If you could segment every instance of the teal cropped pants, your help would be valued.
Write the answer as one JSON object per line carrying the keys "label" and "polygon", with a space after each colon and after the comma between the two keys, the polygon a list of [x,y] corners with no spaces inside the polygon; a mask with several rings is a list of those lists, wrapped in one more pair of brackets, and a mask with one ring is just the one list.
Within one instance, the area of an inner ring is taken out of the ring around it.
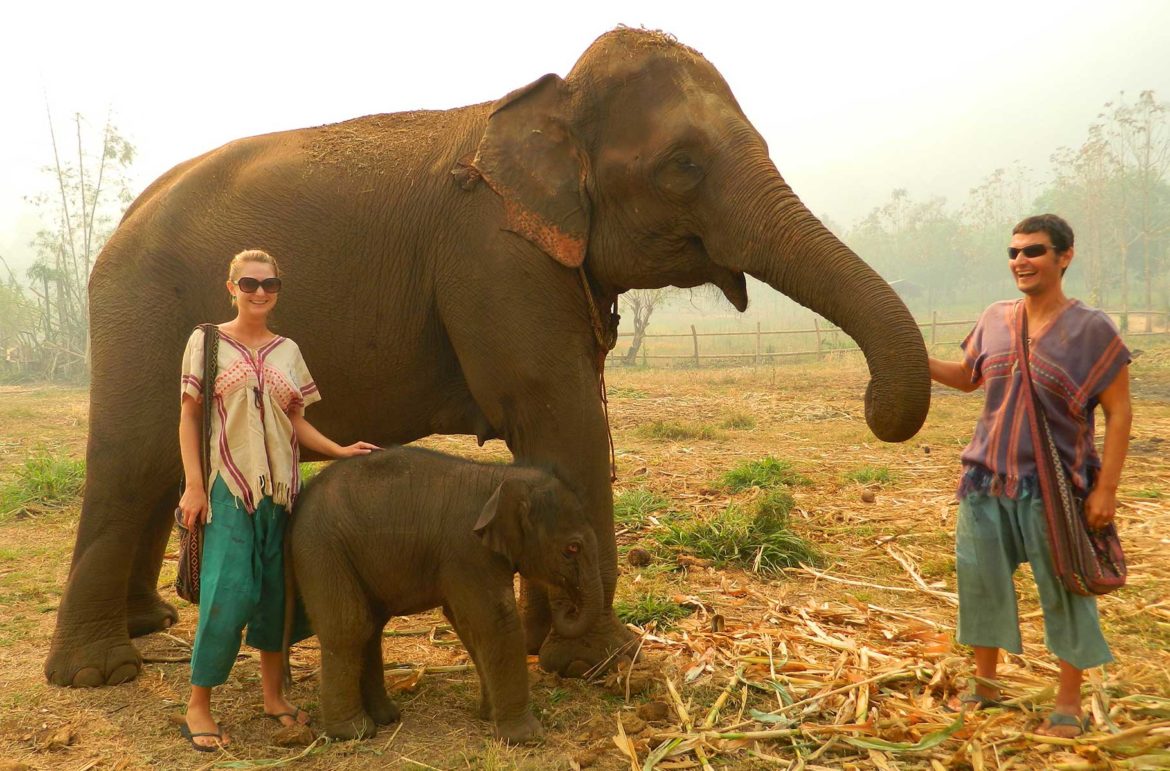
{"label": "teal cropped pants", "polygon": [[[284,507],[275,505],[270,497],[263,498],[252,515],[230,492],[221,478],[217,476],[210,494],[212,516],[204,531],[203,558],[201,569],[200,613],[191,660],[191,684],[211,688],[225,682],[240,650],[242,633],[247,629],[247,644],[262,651],[278,652],[282,649],[284,613],[283,541],[287,514]],[[292,643],[304,639],[311,634],[302,606],[298,600]]]}
{"label": "teal cropped pants", "polygon": [[1022,652],[1013,574],[1022,562],[1030,563],[1043,611],[1046,645],[1053,654],[1078,669],[1086,669],[1112,662],[1113,657],[1101,631],[1095,597],[1076,595],[1064,588],[1054,573],[1042,498],[1026,495],[1017,500],[973,492],[961,499],[956,532],[956,561],[959,601],[957,640],[966,645],[1004,649],[1017,655]]}

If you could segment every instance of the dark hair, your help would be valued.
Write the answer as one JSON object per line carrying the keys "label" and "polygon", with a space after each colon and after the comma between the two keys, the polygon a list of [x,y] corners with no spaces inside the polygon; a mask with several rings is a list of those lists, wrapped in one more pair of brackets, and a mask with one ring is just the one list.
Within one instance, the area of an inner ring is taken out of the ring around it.
{"label": "dark hair", "polygon": [[1014,227],[1012,234],[1031,234],[1044,231],[1049,237],[1056,252],[1061,254],[1074,246],[1074,235],[1071,227],[1065,220],[1057,215],[1051,213],[1027,217]]}
{"label": "dark hair", "polygon": [[[1059,254],[1067,251],[1074,246],[1074,234],[1070,225],[1058,215],[1047,213],[1039,215],[1030,216],[1021,221],[1013,228],[1012,235],[1021,234],[1032,234],[1040,232],[1046,233],[1049,237],[1055,252]],[[1062,277],[1068,269],[1064,268],[1061,272]]]}

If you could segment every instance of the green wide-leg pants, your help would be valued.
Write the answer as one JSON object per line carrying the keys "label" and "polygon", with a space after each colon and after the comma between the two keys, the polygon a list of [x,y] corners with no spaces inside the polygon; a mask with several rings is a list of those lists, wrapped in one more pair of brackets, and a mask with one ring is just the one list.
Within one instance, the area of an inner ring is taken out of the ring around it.
{"label": "green wide-leg pants", "polygon": [[1096,597],[1073,594],[1065,589],[1055,574],[1047,533],[1047,525],[1042,498],[1025,495],[1018,500],[972,492],[961,500],[956,531],[956,562],[959,602],[957,639],[962,644],[1003,649],[1018,654],[1022,652],[1013,574],[1021,563],[1029,561],[1038,591],[1044,619],[1046,645],[1052,653],[1078,669],[1086,669],[1112,662],[1113,658],[1100,628]]}
{"label": "green wide-leg pants", "polygon": [[[251,515],[231,493],[218,475],[211,489],[211,521],[205,525],[201,572],[200,613],[191,660],[191,683],[197,686],[214,687],[226,681],[241,647],[241,634],[247,629],[246,644],[262,651],[277,652],[282,649],[284,613],[283,541],[287,514],[284,507],[275,505],[270,497],[264,497]],[[304,639],[311,634],[299,599],[292,643]]]}

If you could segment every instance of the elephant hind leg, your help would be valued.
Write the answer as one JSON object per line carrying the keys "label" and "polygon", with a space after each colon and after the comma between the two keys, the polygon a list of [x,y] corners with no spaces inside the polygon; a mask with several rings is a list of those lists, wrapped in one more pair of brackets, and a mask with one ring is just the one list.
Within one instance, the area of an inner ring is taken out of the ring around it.
{"label": "elephant hind leg", "polygon": [[307,612],[319,639],[321,651],[321,705],[325,732],[333,739],[370,738],[376,734],[377,726],[363,705],[364,675],[371,638],[377,639],[379,630],[359,581],[349,571],[339,569],[337,556],[322,550],[313,555],[302,534],[294,535],[293,550],[294,569]]}
{"label": "elephant hind leg", "polygon": [[377,725],[386,725],[400,720],[401,711],[395,702],[388,696],[385,687],[381,626],[379,626],[366,644],[363,659],[361,678],[361,686],[362,702],[367,712]]}
{"label": "elephant hind leg", "polygon": [[177,623],[179,617],[176,608],[161,597],[158,590],[158,584],[163,558],[173,527],[173,514],[177,499],[177,485],[172,489],[167,485],[150,511],[137,543],[127,589],[127,629],[130,637],[138,637],[164,630]]}

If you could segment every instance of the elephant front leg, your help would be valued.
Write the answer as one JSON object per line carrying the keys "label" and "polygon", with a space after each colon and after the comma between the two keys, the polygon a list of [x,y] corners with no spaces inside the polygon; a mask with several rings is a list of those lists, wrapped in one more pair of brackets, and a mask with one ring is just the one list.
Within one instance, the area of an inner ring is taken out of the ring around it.
{"label": "elephant front leg", "polygon": [[362,702],[367,712],[377,725],[386,725],[400,720],[401,713],[399,708],[386,692],[383,659],[381,626],[371,637],[365,648],[360,683]]}
{"label": "elephant front leg", "polygon": [[452,602],[452,611],[460,637],[473,655],[481,682],[481,707],[489,705],[497,737],[511,743],[527,743],[540,739],[545,732],[530,710],[528,676],[523,633],[511,586],[497,590],[493,597],[465,598],[464,602]]}
{"label": "elephant front leg", "polygon": [[491,721],[493,713],[490,694],[482,665],[477,653],[471,636],[462,631],[458,621],[449,606],[444,605],[443,612],[462,643],[466,649],[473,663],[480,686],[480,696],[476,715],[482,720]]}
{"label": "elephant front leg", "polygon": [[539,628],[548,630],[539,647],[541,669],[568,677],[587,677],[610,670],[623,658],[634,659],[639,640],[614,614],[612,607],[617,577],[617,556],[612,514],[612,492],[607,476],[597,482],[596,489],[592,490],[593,502],[586,504],[586,510],[592,514],[590,524],[595,533],[598,551],[598,560],[604,596],[604,606],[594,626],[581,637],[562,637],[551,624],[551,604],[571,602],[561,591],[552,596],[543,589],[527,581],[523,588],[524,618],[528,642],[532,643]]}

